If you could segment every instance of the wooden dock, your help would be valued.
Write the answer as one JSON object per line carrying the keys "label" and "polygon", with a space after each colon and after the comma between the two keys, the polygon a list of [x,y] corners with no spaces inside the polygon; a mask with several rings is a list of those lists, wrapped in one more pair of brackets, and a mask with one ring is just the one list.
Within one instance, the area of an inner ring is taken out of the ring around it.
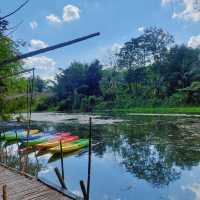
{"label": "wooden dock", "polygon": [[19,173],[17,171],[2,165],[0,165],[0,199],[2,199],[3,191],[3,185],[7,185],[7,192],[8,200],[71,200],[70,198],[46,185],[37,180],[37,179],[25,174]]}

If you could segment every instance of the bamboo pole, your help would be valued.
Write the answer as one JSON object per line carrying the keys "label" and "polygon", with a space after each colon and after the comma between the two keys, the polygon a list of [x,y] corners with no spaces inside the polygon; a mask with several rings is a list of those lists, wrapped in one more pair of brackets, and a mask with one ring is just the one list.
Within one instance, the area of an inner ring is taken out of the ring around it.
{"label": "bamboo pole", "polygon": [[62,142],[61,138],[60,140],[60,152],[61,164],[62,176],[63,182],[64,180],[64,168],[63,155]]}
{"label": "bamboo pole", "polygon": [[80,181],[81,192],[82,190],[84,200],[87,200],[87,194],[85,185],[83,180]]}
{"label": "bamboo pole", "polygon": [[35,172],[35,174],[36,178],[38,178],[39,166],[39,162],[36,152],[36,148],[34,146],[34,153],[37,165]]}
{"label": "bamboo pole", "polygon": [[90,187],[91,171],[91,164],[92,148],[92,119],[90,116],[89,121],[89,147],[88,162],[88,171],[87,186],[87,200],[89,200],[90,196]]}
{"label": "bamboo pole", "polygon": [[67,188],[63,179],[62,180],[62,175],[60,173],[59,169],[56,167],[54,170],[60,183],[62,187],[62,188],[67,189]]}
{"label": "bamboo pole", "polygon": [[[19,166],[20,164],[20,148],[18,138],[17,130],[15,130],[16,138],[18,150],[17,150],[19,162]],[[20,169],[20,166],[19,167]]]}
{"label": "bamboo pole", "polygon": [[3,195],[3,200],[8,200],[7,195],[7,185],[3,185],[3,193],[2,197]]}
{"label": "bamboo pole", "polygon": [[8,64],[22,59],[30,57],[43,53],[47,52],[60,48],[74,44],[88,39],[96,36],[98,36],[101,34],[98,32],[96,33],[95,33],[82,37],[66,42],[61,43],[51,46],[41,49],[27,53],[23,54],[24,55],[19,55],[13,58],[7,59],[1,62],[0,65],[0,66]]}

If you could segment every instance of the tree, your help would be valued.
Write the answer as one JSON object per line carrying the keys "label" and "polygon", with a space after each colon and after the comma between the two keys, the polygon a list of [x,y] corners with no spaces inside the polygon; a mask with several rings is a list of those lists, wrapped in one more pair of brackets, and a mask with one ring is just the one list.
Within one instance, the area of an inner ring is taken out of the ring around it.
{"label": "tree", "polygon": [[166,86],[167,91],[166,91],[168,96],[172,95],[175,92],[179,89],[181,89],[190,86],[193,81],[200,81],[198,74],[199,74],[200,70],[199,68],[200,64],[200,52],[198,49],[194,49],[186,47],[187,46],[181,45],[183,46],[176,46],[170,49],[170,50],[166,57],[164,62],[162,64],[161,62],[161,67],[160,76],[162,76]]}
{"label": "tree", "polygon": [[8,24],[9,24],[7,20],[0,18],[0,34],[2,34],[6,31],[8,30]]}
{"label": "tree", "polygon": [[167,53],[169,48],[173,45],[174,41],[174,39],[172,35],[160,28],[155,27],[151,27],[144,30],[144,34],[139,37],[140,45],[145,51],[148,57],[147,62],[155,62],[153,63],[161,62],[165,57],[166,53]]}
{"label": "tree", "polygon": [[35,91],[39,92],[43,92],[47,87],[47,83],[38,76],[37,76],[34,82]]}
{"label": "tree", "polygon": [[167,32],[160,28],[155,27],[152,27],[145,29],[143,34],[136,38],[132,38],[130,41],[126,42],[122,48],[121,49],[119,54],[118,55],[118,65],[123,68],[130,69],[130,68],[137,69],[137,68],[146,66],[151,63],[153,63],[160,62],[165,56],[167,52],[169,47],[173,44],[174,40],[172,36]]}
{"label": "tree", "polygon": [[[78,62],[74,62],[70,64],[70,66],[66,69],[62,70],[61,73],[56,76],[56,82],[54,86],[53,90],[58,98],[58,100],[62,102],[60,105],[61,105],[61,110],[66,108],[67,109],[80,109],[82,102],[81,102],[84,98],[86,102],[90,96],[97,96],[101,95],[100,83],[101,77],[101,73],[102,67],[99,61],[97,60],[96,60],[90,64],[83,64]],[[93,100],[92,103],[87,105],[92,105],[93,107]]]}
{"label": "tree", "polygon": [[[9,64],[2,66],[1,65],[0,74],[0,101],[1,105],[0,110],[0,114],[1,116],[5,114],[5,112],[9,112],[12,110],[8,108],[12,105],[6,101],[5,97],[13,94],[15,90],[13,87],[13,85],[17,85],[17,84],[19,80],[17,77],[13,77],[5,78],[3,78],[10,75],[14,72],[16,72],[20,70],[21,68],[21,63],[19,62],[16,62]],[[6,58],[11,58],[20,53],[19,52],[16,43],[9,38],[0,33],[0,62]]]}
{"label": "tree", "polygon": [[75,90],[81,86],[84,85],[85,77],[85,70],[88,66],[84,64],[78,62],[74,62],[70,64],[70,66],[66,69],[61,71],[61,73],[56,76],[56,83],[54,89],[54,91],[60,99],[63,99],[68,97],[74,94]]}
{"label": "tree", "polygon": [[90,64],[86,72],[86,78],[85,83],[88,87],[88,95],[91,96],[97,96],[101,95],[100,85],[100,81],[102,77],[102,72],[101,74],[102,66],[98,60],[95,60],[94,62]]}
{"label": "tree", "polygon": [[141,74],[141,72],[145,72],[145,70],[137,70],[140,68],[144,68],[148,66],[153,63],[155,67],[157,76],[155,76],[155,87],[158,92],[161,84],[161,79],[159,71],[162,70],[158,67],[162,66],[160,64],[165,57],[168,51],[168,48],[172,45],[174,41],[172,36],[161,28],[151,27],[146,29],[145,29],[143,34],[140,36],[136,38],[132,38],[128,43],[127,41],[121,49],[119,54],[118,55],[118,66],[121,68],[125,68],[127,71],[126,79],[129,86],[130,91],[132,91],[132,86],[134,83],[135,87],[135,88],[137,92],[137,87],[140,82],[141,84],[140,76],[144,78],[145,74]]}

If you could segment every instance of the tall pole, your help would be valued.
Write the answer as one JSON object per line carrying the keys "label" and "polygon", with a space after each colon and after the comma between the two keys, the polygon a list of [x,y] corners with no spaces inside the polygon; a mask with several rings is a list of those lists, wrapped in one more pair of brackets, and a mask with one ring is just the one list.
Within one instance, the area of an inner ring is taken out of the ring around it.
{"label": "tall pole", "polygon": [[28,99],[29,99],[29,92],[30,92],[30,100],[29,100],[28,101],[28,114],[29,112],[28,117],[29,115],[28,120],[28,127],[27,140],[27,144],[28,142],[30,133],[31,125],[31,120],[32,108],[33,98],[34,82],[35,74],[35,70],[33,67],[32,72],[32,80],[31,78],[29,86],[28,89],[29,87],[28,94]]}
{"label": "tall pole", "polygon": [[89,146],[88,161],[88,171],[87,186],[87,200],[89,200],[90,196],[90,187],[91,171],[91,164],[92,148],[92,119],[90,116],[89,121]]}
{"label": "tall pole", "polygon": [[62,139],[60,139],[60,154],[61,164],[62,176],[63,182],[64,180],[64,168],[63,155],[62,141]]}
{"label": "tall pole", "polygon": [[27,132],[27,143],[28,145],[29,131],[30,131],[29,128],[29,95],[30,85],[30,81],[28,78],[27,83],[27,129],[28,127]]}
{"label": "tall pole", "polygon": [[47,52],[60,48],[74,44],[88,39],[96,36],[98,36],[101,34],[98,32],[96,33],[95,33],[85,36],[69,41],[61,43],[51,46],[45,48],[30,52],[25,54],[19,55],[13,58],[4,60],[4,61],[0,63],[0,66],[8,64],[12,62],[13,62],[23,59],[37,55],[43,53]]}

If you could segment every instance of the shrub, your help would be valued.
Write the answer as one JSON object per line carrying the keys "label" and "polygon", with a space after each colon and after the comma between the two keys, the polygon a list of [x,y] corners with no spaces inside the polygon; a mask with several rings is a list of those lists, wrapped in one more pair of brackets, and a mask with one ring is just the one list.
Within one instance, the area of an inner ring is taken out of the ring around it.
{"label": "shrub", "polygon": [[172,106],[183,105],[185,104],[187,97],[187,95],[183,93],[179,92],[175,93],[168,98],[167,103],[167,104]]}

